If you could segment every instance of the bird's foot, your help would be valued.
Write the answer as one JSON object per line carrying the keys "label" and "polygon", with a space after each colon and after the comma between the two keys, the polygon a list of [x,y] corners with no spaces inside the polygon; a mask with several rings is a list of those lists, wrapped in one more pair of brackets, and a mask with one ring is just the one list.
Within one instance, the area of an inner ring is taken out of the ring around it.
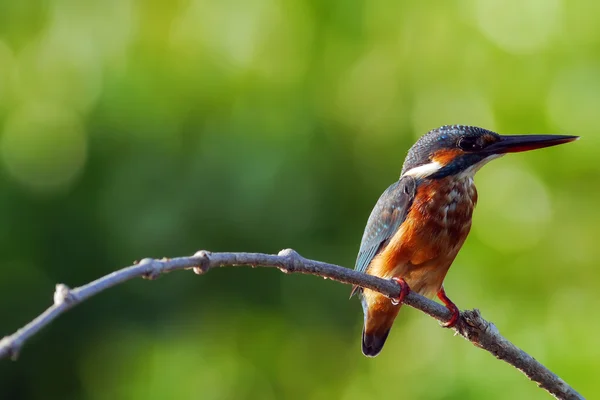
{"label": "bird's foot", "polygon": [[438,298],[441,300],[451,313],[452,315],[449,321],[441,324],[442,327],[449,328],[453,327],[457,322],[460,316],[460,312],[458,308],[447,296],[443,287],[443,285],[437,293]]}
{"label": "bird's foot", "polygon": [[404,279],[399,277],[392,277],[391,280],[399,284],[401,289],[400,292],[399,296],[394,298],[392,296],[390,299],[393,305],[398,305],[402,303],[410,291],[410,288]]}

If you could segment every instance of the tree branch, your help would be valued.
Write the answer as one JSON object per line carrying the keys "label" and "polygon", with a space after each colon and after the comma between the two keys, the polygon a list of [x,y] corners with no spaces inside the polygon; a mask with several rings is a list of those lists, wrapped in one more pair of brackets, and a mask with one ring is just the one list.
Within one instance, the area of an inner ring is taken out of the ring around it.
{"label": "tree branch", "polygon": [[[65,284],[57,284],[54,296],[54,304],[32,321],[13,334],[0,340],[0,359],[10,357],[15,360],[25,342],[63,313],[85,300],[109,288],[136,277],[155,279],[164,273],[186,269],[193,269],[196,274],[203,274],[216,267],[230,266],[275,267],[286,273],[299,273],[315,275],[348,284],[356,285],[374,290],[391,297],[397,297],[400,291],[399,286],[394,282],[335,265],[303,258],[293,250],[287,248],[276,255],[253,253],[212,253],[205,251],[198,251],[194,256],[159,260],[147,258],[134,265],[114,272],[78,288],[70,289]],[[494,324],[483,319],[479,311],[475,309],[462,312],[457,324],[452,329],[475,345],[487,351],[518,369],[557,399],[583,399],[583,397],[564,381],[532,357],[514,345],[500,334]],[[415,308],[442,322],[447,322],[451,316],[449,311],[443,306],[414,292],[410,292],[404,303]]]}

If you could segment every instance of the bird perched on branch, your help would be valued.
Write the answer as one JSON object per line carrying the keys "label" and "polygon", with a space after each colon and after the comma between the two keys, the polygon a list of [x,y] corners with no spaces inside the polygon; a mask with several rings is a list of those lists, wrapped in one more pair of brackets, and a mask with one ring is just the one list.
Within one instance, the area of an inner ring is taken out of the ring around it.
{"label": "bird perched on branch", "polygon": [[359,293],[364,313],[364,323],[362,335],[362,350],[364,355],[372,357],[380,353],[405,296],[412,290],[427,297],[437,296],[452,313],[452,318],[443,326],[450,327],[457,323],[460,309],[447,297],[442,285],[447,272],[470,231],[472,214],[477,201],[477,193],[473,180],[474,174],[486,163],[507,153],[526,151],[571,142],[579,137],[562,135],[501,135],[478,127],[454,125],[441,127],[425,134],[410,149],[403,165],[400,179],[385,190],[372,210],[365,229],[357,259],[355,269],[376,276],[396,281],[401,287],[400,297],[392,299],[372,290],[354,287],[351,294]]}

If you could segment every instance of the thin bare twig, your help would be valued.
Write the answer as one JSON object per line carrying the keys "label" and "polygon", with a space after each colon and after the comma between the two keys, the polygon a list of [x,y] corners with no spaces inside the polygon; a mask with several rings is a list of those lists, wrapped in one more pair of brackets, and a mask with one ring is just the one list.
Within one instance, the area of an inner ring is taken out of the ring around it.
{"label": "thin bare twig", "polygon": [[[65,284],[57,284],[54,296],[54,304],[32,321],[13,334],[0,340],[0,359],[10,357],[15,360],[25,342],[60,315],[81,302],[109,288],[136,277],[155,279],[163,273],[191,268],[198,274],[202,274],[215,267],[232,266],[253,266],[275,267],[286,273],[301,273],[315,275],[341,282],[375,290],[388,296],[395,297],[399,295],[400,289],[396,283],[332,264],[307,259],[290,249],[286,249],[275,255],[255,253],[212,253],[205,251],[198,251],[194,256],[159,260],[146,258],[134,265],[114,272],[78,288],[70,289]],[[521,371],[534,382],[558,399],[583,399],[583,397],[564,381],[532,357],[514,345],[500,334],[494,324],[483,319],[478,309],[462,311],[458,323],[452,329],[475,345],[489,352],[499,359],[505,361]],[[442,322],[447,322],[451,317],[450,313],[445,307],[414,292],[410,292],[404,303],[415,308]]]}

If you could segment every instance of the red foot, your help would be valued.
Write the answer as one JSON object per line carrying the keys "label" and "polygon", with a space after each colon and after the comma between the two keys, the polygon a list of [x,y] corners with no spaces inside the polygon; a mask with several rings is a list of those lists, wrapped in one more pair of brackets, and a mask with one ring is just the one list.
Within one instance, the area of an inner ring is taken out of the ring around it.
{"label": "red foot", "polygon": [[457,322],[460,315],[460,312],[458,308],[447,296],[443,287],[443,285],[437,293],[438,297],[445,305],[452,314],[451,319],[447,322],[442,324],[441,323],[442,327],[450,328],[454,326]]}
{"label": "red foot", "polygon": [[410,288],[403,278],[396,277],[392,277],[391,280],[399,284],[401,288],[399,296],[395,298],[391,298],[391,300],[394,305],[398,305],[402,303],[410,291]]}

